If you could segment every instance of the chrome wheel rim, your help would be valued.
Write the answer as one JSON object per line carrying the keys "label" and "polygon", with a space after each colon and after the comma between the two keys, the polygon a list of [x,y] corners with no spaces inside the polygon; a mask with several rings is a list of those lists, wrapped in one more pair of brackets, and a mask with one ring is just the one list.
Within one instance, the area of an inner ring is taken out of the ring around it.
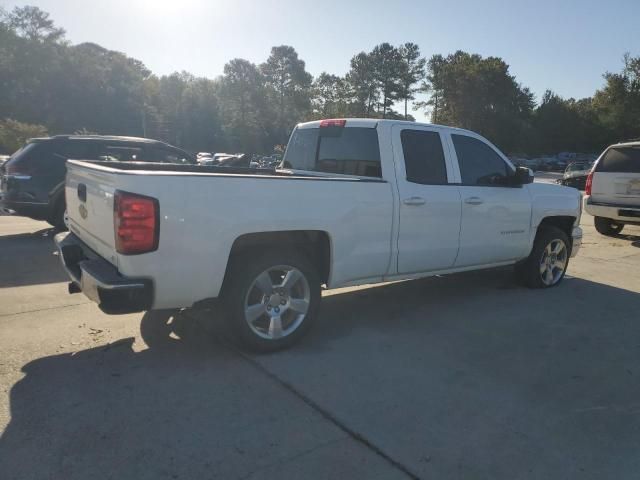
{"label": "chrome wheel rim", "polygon": [[567,266],[568,252],[565,242],[559,239],[554,239],[547,245],[543,251],[542,257],[540,261],[540,273],[542,282],[549,287],[559,282]]}
{"label": "chrome wheel rim", "polygon": [[253,281],[245,297],[244,310],[245,320],[252,331],[257,335],[265,339],[272,340],[283,338],[293,333],[303,322],[309,309],[311,294],[309,283],[303,273],[295,267],[282,265],[269,268],[258,275]]}

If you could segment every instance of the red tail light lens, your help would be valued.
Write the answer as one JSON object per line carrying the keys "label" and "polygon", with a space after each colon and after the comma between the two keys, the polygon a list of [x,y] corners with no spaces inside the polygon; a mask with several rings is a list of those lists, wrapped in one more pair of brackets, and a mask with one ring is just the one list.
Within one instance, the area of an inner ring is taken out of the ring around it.
{"label": "red tail light lens", "polygon": [[114,195],[114,223],[116,252],[123,254],[140,254],[154,251],[158,248],[159,234],[159,206],[158,199],[120,191],[116,191]]}
{"label": "red tail light lens", "polygon": [[8,162],[5,165],[5,171],[6,175],[17,176],[31,176],[33,172],[31,167],[23,163],[25,162]]}
{"label": "red tail light lens", "polygon": [[592,190],[593,176],[593,172],[590,172],[586,180],[585,189],[585,194],[587,195],[591,195]]}
{"label": "red tail light lens", "polygon": [[320,128],[335,127],[345,127],[346,123],[346,119],[324,119],[326,120],[321,120],[320,124]]}

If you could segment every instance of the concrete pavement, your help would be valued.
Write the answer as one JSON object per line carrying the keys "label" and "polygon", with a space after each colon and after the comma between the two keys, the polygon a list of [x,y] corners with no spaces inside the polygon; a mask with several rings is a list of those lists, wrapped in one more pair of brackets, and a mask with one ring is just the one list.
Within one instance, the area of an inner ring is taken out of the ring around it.
{"label": "concrete pavement", "polygon": [[320,320],[314,331],[296,348],[273,355],[248,357],[226,343],[219,315],[212,311],[174,315],[168,312],[107,317],[81,295],[69,296],[45,223],[0,216],[0,471],[3,479],[56,478],[485,478],[497,479],[600,478],[635,478],[640,470],[640,385],[636,377],[640,375],[640,228],[627,227],[620,238],[603,237],[593,230],[591,217],[584,216],[584,248],[569,268],[570,277],[558,288],[536,292],[515,285],[509,269],[326,292]]}

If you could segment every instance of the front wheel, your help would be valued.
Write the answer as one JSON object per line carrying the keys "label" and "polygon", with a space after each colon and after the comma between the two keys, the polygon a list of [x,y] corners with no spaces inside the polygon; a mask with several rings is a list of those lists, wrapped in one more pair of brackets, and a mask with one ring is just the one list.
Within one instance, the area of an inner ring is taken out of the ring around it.
{"label": "front wheel", "polygon": [[228,276],[229,285],[224,293],[233,332],[243,347],[253,351],[266,352],[284,349],[294,344],[307,332],[316,318],[320,299],[320,281],[315,268],[305,256],[295,251],[286,251],[274,250],[235,258]]}
{"label": "front wheel", "polygon": [[623,229],[624,225],[613,220],[607,218],[601,217],[594,217],[594,225],[597,231],[601,234],[608,236],[614,236],[620,234]]}
{"label": "front wheel", "polygon": [[568,237],[565,232],[558,228],[549,226],[541,228],[537,233],[533,248],[528,258],[521,264],[517,266],[517,272],[526,285],[531,288],[548,288],[558,285],[564,277],[567,269],[570,255],[570,245]]}

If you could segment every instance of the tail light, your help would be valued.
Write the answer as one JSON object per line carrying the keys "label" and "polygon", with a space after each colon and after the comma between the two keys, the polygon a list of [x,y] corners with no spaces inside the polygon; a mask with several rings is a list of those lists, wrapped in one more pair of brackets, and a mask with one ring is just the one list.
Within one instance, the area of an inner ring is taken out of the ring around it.
{"label": "tail light", "polygon": [[593,171],[591,171],[588,175],[585,186],[585,195],[591,195],[592,190],[593,176]]}
{"label": "tail light", "polygon": [[321,120],[320,124],[320,128],[335,127],[345,127],[346,123],[346,119],[324,119],[326,120]]}
{"label": "tail light", "polygon": [[24,162],[13,162],[9,161],[4,165],[5,173],[6,175],[16,177],[31,177],[33,173],[32,169],[29,165],[25,165]]}
{"label": "tail light", "polygon": [[157,250],[159,239],[159,204],[157,199],[121,191],[116,191],[114,197],[114,216],[115,246],[118,253],[129,255],[146,253]]}

